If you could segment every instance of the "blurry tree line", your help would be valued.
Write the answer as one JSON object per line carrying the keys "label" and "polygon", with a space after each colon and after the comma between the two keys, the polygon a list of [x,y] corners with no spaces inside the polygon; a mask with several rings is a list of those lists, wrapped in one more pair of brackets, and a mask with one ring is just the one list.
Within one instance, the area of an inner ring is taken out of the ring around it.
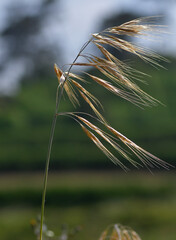
{"label": "blurry tree line", "polygon": [[56,58],[59,60],[59,58],[61,50],[54,46],[53,42],[42,36],[44,31],[47,26],[48,28],[47,21],[51,16],[54,9],[57,1],[53,0],[41,0],[39,6],[31,6],[27,3],[12,1],[7,10],[6,15],[6,23],[1,32],[1,40],[4,44],[5,52],[3,55],[3,62],[1,59],[0,66],[0,72],[7,68],[10,63],[19,62],[19,66],[25,70],[22,76],[18,76],[23,80],[27,78],[32,81],[32,77],[35,76],[46,77],[51,76],[52,72],[53,62],[55,62]]}

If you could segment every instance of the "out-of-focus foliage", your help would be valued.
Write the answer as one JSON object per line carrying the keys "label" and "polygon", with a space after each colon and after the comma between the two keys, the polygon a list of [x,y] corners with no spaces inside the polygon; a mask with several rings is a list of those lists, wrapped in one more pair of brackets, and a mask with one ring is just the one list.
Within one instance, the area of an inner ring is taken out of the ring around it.
{"label": "out-of-focus foliage", "polygon": [[[0,73],[12,71],[13,68],[14,73],[10,76],[13,78],[19,70],[22,74],[17,77],[16,81],[24,78],[29,80],[26,76],[31,76],[30,80],[32,81],[32,77],[35,74],[35,76],[51,76],[52,69],[53,63],[57,60],[61,59],[61,51],[57,43],[57,46],[52,39],[51,35],[51,39],[45,38],[45,29],[48,25],[48,22],[51,16],[54,11],[56,1],[50,1],[42,0],[35,3],[34,4],[25,2],[17,1],[11,1],[11,4],[8,5],[8,11],[6,11],[6,21],[3,27],[0,31],[1,35],[1,41],[3,48],[4,55],[1,52],[0,67]],[[2,77],[7,78],[10,75],[6,74]],[[16,70],[12,67],[16,65]],[[0,94],[3,94],[2,89]],[[7,80],[9,83],[10,81],[8,78]],[[53,25],[50,26],[50,30]],[[5,81],[2,78],[1,81]]]}
{"label": "out-of-focus foliage", "polygon": [[[94,171],[58,172],[52,173],[51,170],[48,186],[46,201],[47,206],[45,224],[54,232],[56,236],[60,236],[62,232],[60,228],[61,224],[67,223],[72,228],[82,225],[82,230],[73,238],[80,240],[99,239],[101,232],[111,223],[120,223],[131,227],[145,240],[175,240],[176,204],[176,188],[175,173],[170,171],[162,173],[149,174],[138,172],[132,172],[127,174],[116,171],[111,171],[107,172],[103,171]],[[0,174],[0,194],[1,203],[0,232],[0,239],[7,240],[11,240],[12,236],[14,240],[29,240],[36,239],[30,227],[30,220],[36,218],[40,212],[40,206],[42,183],[43,175],[38,173],[4,174]]]}

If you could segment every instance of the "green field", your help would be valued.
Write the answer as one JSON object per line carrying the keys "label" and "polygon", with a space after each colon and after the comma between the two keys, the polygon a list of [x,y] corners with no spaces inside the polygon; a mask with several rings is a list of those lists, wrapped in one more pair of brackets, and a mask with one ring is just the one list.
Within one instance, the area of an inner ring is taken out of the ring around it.
{"label": "green field", "polygon": [[[117,171],[111,171],[107,172],[103,171],[85,172],[59,172],[51,173],[49,177],[48,190],[46,202],[46,221],[48,228],[54,230],[56,234],[60,233],[61,224],[68,224],[71,228],[77,226],[81,226],[82,230],[76,235],[75,239],[98,239],[102,231],[111,223],[119,223],[130,226],[134,229],[141,235],[142,239],[149,240],[175,240],[176,234],[175,226],[176,220],[176,181],[175,172],[170,172],[156,173],[152,174],[143,172],[137,172],[125,173]],[[30,240],[35,239],[30,223],[31,219],[37,218],[40,211],[40,204],[42,184],[42,173],[29,173],[17,174],[13,174],[1,174],[0,181],[0,239],[7,240],[20,240],[25,239]]]}

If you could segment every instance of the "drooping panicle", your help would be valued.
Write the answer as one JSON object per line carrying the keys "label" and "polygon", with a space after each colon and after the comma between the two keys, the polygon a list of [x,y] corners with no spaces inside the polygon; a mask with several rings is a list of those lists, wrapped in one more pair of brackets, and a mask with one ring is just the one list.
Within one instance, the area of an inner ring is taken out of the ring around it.
{"label": "drooping panicle", "polygon": [[[134,69],[126,63],[120,60],[111,53],[106,47],[110,46],[119,50],[126,51],[153,65],[160,66],[159,60],[166,60],[157,54],[151,51],[138,46],[133,43],[123,39],[121,39],[121,35],[126,35],[132,37],[138,37],[150,35],[155,31],[157,32],[157,27],[161,26],[152,23],[154,18],[139,18],[123,24],[106,29],[99,33],[93,34],[90,40],[84,44],[80,51],[73,62],[70,66],[67,72],[62,72],[57,65],[54,66],[59,83],[65,90],[70,100],[74,106],[79,105],[79,96],[88,104],[96,116],[92,119],[97,119],[99,123],[103,124],[107,132],[98,127],[80,115],[75,113],[65,113],[65,115],[69,116],[78,122],[85,133],[110,160],[119,165],[126,171],[127,167],[119,160],[103,142],[107,144],[136,167],[140,166],[142,164],[148,168],[161,167],[168,169],[170,165],[143,149],[112,127],[107,122],[99,109],[102,105],[95,95],[86,89],[86,83],[93,83],[97,84],[96,87],[100,86],[114,94],[138,106],[149,106],[158,104],[159,102],[141,89],[136,82],[140,77],[146,75]],[[88,73],[81,75],[71,72],[72,68],[77,66],[82,67],[93,67],[99,74]],[[89,43],[94,44],[99,51],[101,56],[83,52]],[[140,161],[140,163],[132,159],[131,154],[136,156]],[[121,147],[121,143],[132,153],[130,154],[127,150]],[[90,117],[90,114],[84,113],[85,115]],[[83,61],[77,61],[80,57]]]}

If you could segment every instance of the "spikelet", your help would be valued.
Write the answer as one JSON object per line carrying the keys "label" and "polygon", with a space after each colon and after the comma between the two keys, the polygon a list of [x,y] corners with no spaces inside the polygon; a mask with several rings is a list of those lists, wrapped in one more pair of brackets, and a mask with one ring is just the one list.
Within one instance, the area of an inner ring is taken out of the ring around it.
{"label": "spikelet", "polygon": [[106,122],[104,118],[94,105],[88,97],[81,91],[79,91],[81,96],[82,96],[82,97],[88,104],[93,111],[99,119],[105,123]]}
{"label": "spikelet", "polygon": [[76,88],[77,86],[77,90],[78,88],[80,92],[85,94],[89,99],[93,101],[96,105],[100,105],[101,107],[101,104],[95,96],[94,96],[88,91],[79,83],[72,79],[71,80],[71,81]]}
{"label": "spikelet", "polygon": [[142,98],[141,99],[139,95],[135,95],[129,92],[128,94],[128,92],[123,90],[123,89],[118,88],[112,85],[112,83],[108,82],[107,81],[103,79],[90,74],[88,74],[92,79],[100,85],[107,89],[107,90],[112,92],[112,93],[121,97],[126,100],[131,102],[136,105],[146,105],[146,103]]}
{"label": "spikelet", "polygon": [[65,77],[66,75],[66,73],[62,72],[58,66],[56,65],[58,64],[54,64],[54,69],[56,73],[56,75],[58,79],[59,86],[65,87],[64,88],[64,89],[67,94],[69,99],[72,103],[75,107],[75,105],[79,105],[79,102],[74,89],[71,84],[69,79]]}
{"label": "spikelet", "polygon": [[92,35],[97,39],[93,41],[96,43],[103,44],[103,45],[106,44],[111,46],[115,48],[124,50],[128,52],[136,55],[142,59],[148,62],[153,64],[161,66],[153,59],[159,59],[160,57],[156,54],[155,54],[150,51],[148,51],[143,48],[139,47],[134,44],[131,43],[127,41],[111,35],[109,34],[105,34],[104,36],[96,34]]}
{"label": "spikelet", "polygon": [[[143,91],[134,81],[144,74],[132,68],[117,58],[105,48],[108,45],[128,52],[137,56],[141,59],[153,65],[160,66],[157,60],[166,60],[153,52],[140,47],[132,43],[118,37],[122,35],[133,36],[149,35],[160,26],[152,24],[153,18],[139,18],[120,25],[108,28],[101,32],[96,34],[92,34],[91,39],[85,43],[69,68],[67,72],[62,72],[57,65],[54,66],[57,77],[58,77],[59,85],[63,87],[74,106],[79,105],[78,95],[87,103],[95,114],[99,123],[102,123],[108,132],[102,130],[86,119],[75,113],[65,113],[59,114],[69,116],[78,122],[85,133],[108,158],[126,171],[129,169],[104,145],[102,141],[115,150],[133,165],[136,167],[140,166],[141,164],[131,158],[130,154],[120,146],[121,143],[134,155],[139,159],[142,164],[148,168],[161,167],[168,169],[170,165],[145,150],[110,126],[100,112],[98,107],[102,107],[100,101],[83,86],[88,82],[94,82],[116,95],[138,106],[149,106],[158,104],[159,101],[155,99]],[[71,72],[72,66],[89,67],[93,67],[101,73],[102,77],[87,73],[88,78],[85,79],[83,76]],[[94,44],[103,56],[97,56],[92,54],[82,53],[89,43]],[[80,56],[85,61],[81,62],[77,61]],[[124,236],[129,234],[123,232]],[[136,237],[130,239],[140,239]],[[123,239],[128,239],[127,237]]]}
{"label": "spikelet", "polygon": [[[110,154],[110,150],[106,147],[104,145],[95,134],[95,133],[100,137],[107,143],[116,151],[134,166],[137,168],[143,165],[149,169],[155,167],[159,168],[161,167],[167,169],[171,166],[171,165],[153,155],[142,148],[129,139],[109,125],[107,123],[103,122],[102,123],[109,131],[110,132],[106,132],[101,129],[86,119],[79,115],[75,113],[67,112],[65,115],[71,116],[74,119],[78,122],[86,134],[99,148],[111,161],[117,165],[119,165],[123,170],[127,171],[128,169],[119,159],[112,154]],[[141,161],[142,165],[135,160],[133,160],[128,152],[120,146],[119,141],[123,143],[131,152],[132,153],[137,156],[137,158]],[[64,115],[64,114],[63,112],[62,115]]]}
{"label": "spikelet", "polygon": [[108,150],[96,136],[90,131],[85,127],[82,124],[81,126],[83,130],[86,134],[95,144],[111,161],[115,164],[119,163],[117,164],[122,167],[122,170],[123,168],[126,172],[127,169],[109,150]]}
{"label": "spikelet", "polygon": [[60,69],[57,65],[58,64],[54,64],[54,68],[57,78],[58,78],[58,82],[59,82],[62,75],[62,71]]}
{"label": "spikelet", "polygon": [[108,125],[106,125],[107,129],[115,136],[123,142],[136,156],[141,160],[144,165],[148,168],[158,167],[158,168],[162,167],[168,170],[171,165],[162,160],[148,152],[142,148],[140,147],[136,144],[126,137],[110,126]]}
{"label": "spikelet", "polygon": [[[137,35],[149,35],[150,32],[160,32],[163,27],[165,26],[161,25],[157,25],[152,23],[156,22],[156,17],[142,17],[144,18],[140,18],[132,20],[120,25],[121,26],[115,26],[107,29],[107,31],[118,35],[139,36]],[[105,31],[106,33],[106,30]]]}

